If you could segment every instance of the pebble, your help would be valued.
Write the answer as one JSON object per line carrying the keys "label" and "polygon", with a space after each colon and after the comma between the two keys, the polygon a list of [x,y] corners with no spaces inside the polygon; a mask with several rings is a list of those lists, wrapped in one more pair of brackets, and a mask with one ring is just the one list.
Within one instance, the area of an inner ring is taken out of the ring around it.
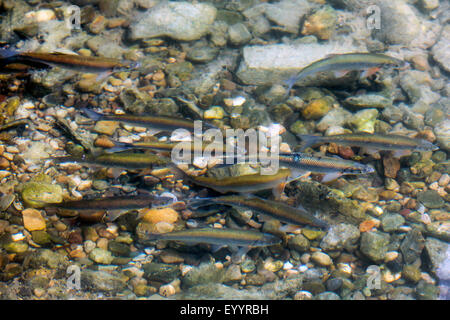
{"label": "pebble", "polygon": [[101,248],[94,248],[89,254],[89,258],[95,262],[97,263],[104,264],[110,264],[113,260],[114,259],[111,253],[111,252]]}
{"label": "pebble", "polygon": [[294,296],[294,300],[312,300],[313,296],[311,292],[303,290],[302,291],[298,291]]}
{"label": "pebble", "polygon": [[326,5],[308,17],[304,23],[302,31],[302,35],[314,35],[318,38],[322,40],[328,40],[332,35],[334,31],[336,25],[337,19],[337,15],[335,10],[330,6]]}
{"label": "pebble", "polygon": [[223,118],[225,114],[223,108],[216,106],[209,109],[204,112],[204,119],[221,119]]}
{"label": "pebble", "polygon": [[318,252],[314,252],[311,256],[312,261],[321,266],[329,266],[333,264],[332,260],[328,254],[322,252],[316,251]]}
{"label": "pebble", "polygon": [[276,272],[280,270],[283,266],[283,262],[278,260],[274,261],[270,258],[264,262],[264,269],[265,269],[272,272]]}
{"label": "pebble", "polygon": [[322,118],[331,108],[331,101],[327,97],[323,97],[325,98],[316,99],[310,102],[302,111],[302,115],[305,119],[310,120],[314,120]]}
{"label": "pebble", "polygon": [[449,185],[450,181],[450,175],[446,173],[444,174],[440,177],[440,178],[438,182],[439,186],[443,187],[447,187],[445,186]]}
{"label": "pebble", "polygon": [[29,208],[22,211],[22,214],[24,226],[28,231],[43,230],[46,228],[46,222],[39,211],[35,209],[31,208]]}
{"label": "pebble", "polygon": [[142,219],[142,220],[150,223],[155,224],[159,222],[173,223],[177,221],[178,219],[178,214],[174,209],[170,208],[164,208],[160,209],[143,209],[141,213]]}
{"label": "pebble", "polygon": [[83,244],[84,250],[88,255],[92,250],[94,250],[96,247],[97,246],[95,242],[91,240],[86,240],[86,242],[85,240]]}
{"label": "pebble", "polygon": [[119,127],[119,123],[115,121],[97,121],[93,129],[96,132],[102,134],[109,135],[109,136],[114,134],[115,130]]}
{"label": "pebble", "polygon": [[417,200],[422,203],[425,207],[433,209],[439,208],[443,207],[445,203],[441,196],[435,191],[433,190],[426,190],[428,191],[423,191],[418,193],[417,196]]}

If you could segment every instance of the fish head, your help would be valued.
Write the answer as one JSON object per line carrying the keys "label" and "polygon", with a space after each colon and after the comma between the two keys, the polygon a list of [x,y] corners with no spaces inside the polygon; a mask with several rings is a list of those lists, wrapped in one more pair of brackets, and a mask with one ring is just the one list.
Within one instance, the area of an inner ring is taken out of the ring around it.
{"label": "fish head", "polygon": [[359,163],[355,162],[353,165],[343,170],[343,174],[367,174],[375,172],[375,170],[372,166]]}
{"label": "fish head", "polygon": [[428,141],[423,139],[421,139],[421,141],[417,148],[416,147],[415,151],[435,151],[439,149],[439,147]]}
{"label": "fish head", "polygon": [[393,62],[390,64],[392,65],[396,68],[400,70],[405,70],[409,68],[410,67],[410,63],[406,61],[399,59],[393,59]]}
{"label": "fish head", "polygon": [[252,245],[253,247],[270,246],[280,244],[282,240],[274,235],[270,234],[264,234],[261,240],[255,241]]}

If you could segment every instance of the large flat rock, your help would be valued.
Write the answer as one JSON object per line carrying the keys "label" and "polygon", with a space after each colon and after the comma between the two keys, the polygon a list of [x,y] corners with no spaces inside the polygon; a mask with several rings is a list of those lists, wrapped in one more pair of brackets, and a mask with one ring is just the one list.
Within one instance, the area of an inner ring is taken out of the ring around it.
{"label": "large flat rock", "polygon": [[[338,54],[356,52],[365,50],[349,46],[341,45],[334,43],[321,44],[313,43],[291,45],[285,44],[279,44],[260,46],[250,46],[244,47],[242,60],[237,72],[237,76],[243,83],[251,85],[260,85],[277,83],[281,83],[293,76],[310,64],[331,54]],[[300,81],[296,84],[310,85],[325,84],[335,84],[342,81],[342,78],[337,78],[330,74],[316,74]]]}

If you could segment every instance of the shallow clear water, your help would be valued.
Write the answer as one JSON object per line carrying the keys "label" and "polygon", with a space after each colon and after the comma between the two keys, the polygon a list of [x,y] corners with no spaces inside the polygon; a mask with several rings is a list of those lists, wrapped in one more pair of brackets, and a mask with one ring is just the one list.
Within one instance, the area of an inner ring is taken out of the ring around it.
{"label": "shallow clear water", "polygon": [[[450,100],[449,3],[445,1],[339,1],[301,0],[265,1],[250,0],[234,1],[83,0],[67,2],[0,0],[0,142],[0,299],[269,299],[273,300],[348,299],[449,299],[450,179],[448,155],[450,144]],[[230,239],[191,238],[168,241],[149,235],[207,227],[271,233],[235,250]],[[259,162],[215,167],[202,146],[210,141],[201,131],[206,128],[221,148],[229,147],[232,163],[240,149],[259,156]],[[172,198],[170,207],[118,203],[118,196],[134,197],[140,193]],[[270,202],[265,209],[217,199],[226,195],[248,197],[250,193]],[[72,211],[55,208],[57,203],[110,197],[111,203],[101,208],[94,202]],[[174,169],[170,162],[180,141],[194,141],[184,144],[190,163],[179,167],[191,176]],[[363,141],[326,140],[306,145],[315,136],[329,136],[364,132]],[[272,178],[273,169],[290,168],[290,177]],[[209,207],[190,206],[193,197],[208,198]],[[291,158],[277,155],[301,151],[306,154]],[[193,129],[193,120],[202,120],[202,129]],[[280,203],[295,209],[294,219]],[[132,143],[154,143],[144,149]],[[274,234],[282,243],[267,242]],[[356,59],[348,53],[368,53]],[[64,162],[53,157],[72,156]],[[163,123],[163,116],[178,118]],[[224,244],[222,249],[204,243]],[[406,143],[399,137],[417,138]],[[76,54],[87,58],[72,58],[67,54]],[[382,145],[374,144],[384,134]],[[144,156],[153,150],[158,156]],[[111,151],[125,151],[125,156]],[[113,58],[95,60],[88,57]]]}

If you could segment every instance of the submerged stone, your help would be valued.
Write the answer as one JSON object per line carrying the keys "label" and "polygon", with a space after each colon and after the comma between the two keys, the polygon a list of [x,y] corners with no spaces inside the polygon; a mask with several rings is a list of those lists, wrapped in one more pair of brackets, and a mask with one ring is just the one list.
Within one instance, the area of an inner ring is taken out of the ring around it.
{"label": "submerged stone", "polygon": [[203,3],[175,2],[172,1],[168,2],[163,2],[151,8],[145,12],[137,16],[135,20],[130,27],[130,36],[132,40],[160,37],[165,36],[182,41],[190,41],[199,39],[208,33],[212,24],[215,19],[217,11],[215,7],[209,4]]}
{"label": "submerged stone", "polygon": [[369,258],[376,263],[379,263],[383,261],[386,253],[388,250],[389,238],[390,240],[389,234],[377,231],[372,231],[370,232],[364,232],[361,237],[360,248],[361,252]]}

